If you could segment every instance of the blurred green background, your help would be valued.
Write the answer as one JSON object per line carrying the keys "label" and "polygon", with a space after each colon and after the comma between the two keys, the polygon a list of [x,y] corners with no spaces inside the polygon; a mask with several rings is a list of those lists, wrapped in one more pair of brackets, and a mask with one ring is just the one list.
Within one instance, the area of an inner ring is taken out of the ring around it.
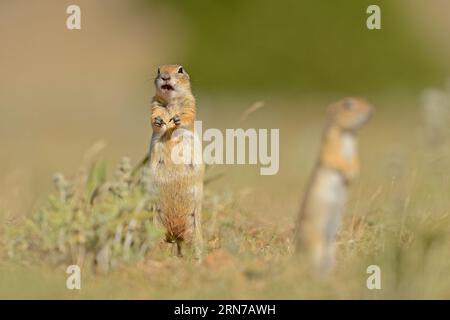
{"label": "blurred green background", "polygon": [[[223,1],[194,0],[189,2],[169,1],[157,1],[169,4],[183,19],[187,32],[186,39],[180,39],[176,34],[172,36],[183,44],[183,54],[179,56],[197,76],[196,83],[198,88],[214,91],[229,90],[242,92],[272,90],[289,91],[297,93],[349,92],[371,93],[380,91],[413,90],[427,85],[440,83],[448,74],[447,62],[431,59],[423,42],[413,26],[415,20],[408,20],[404,13],[413,3],[386,1],[338,1],[286,0],[274,2],[270,0]],[[373,3],[381,7],[382,30],[369,31],[365,23],[368,16],[365,9]],[[147,1],[150,8],[155,1]]]}

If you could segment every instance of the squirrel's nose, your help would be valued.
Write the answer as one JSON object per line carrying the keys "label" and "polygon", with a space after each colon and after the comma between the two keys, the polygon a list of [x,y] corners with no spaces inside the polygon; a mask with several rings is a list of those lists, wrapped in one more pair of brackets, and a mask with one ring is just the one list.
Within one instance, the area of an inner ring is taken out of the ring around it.
{"label": "squirrel's nose", "polygon": [[166,74],[162,74],[161,77],[161,79],[165,81],[170,80],[170,75]]}

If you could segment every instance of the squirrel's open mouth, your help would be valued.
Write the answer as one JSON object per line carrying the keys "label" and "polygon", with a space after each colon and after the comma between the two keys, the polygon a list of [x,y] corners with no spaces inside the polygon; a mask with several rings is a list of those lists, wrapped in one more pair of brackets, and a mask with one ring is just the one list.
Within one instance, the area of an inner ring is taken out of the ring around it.
{"label": "squirrel's open mouth", "polygon": [[161,86],[161,89],[170,91],[175,89],[174,88],[174,87],[168,84],[165,84]]}

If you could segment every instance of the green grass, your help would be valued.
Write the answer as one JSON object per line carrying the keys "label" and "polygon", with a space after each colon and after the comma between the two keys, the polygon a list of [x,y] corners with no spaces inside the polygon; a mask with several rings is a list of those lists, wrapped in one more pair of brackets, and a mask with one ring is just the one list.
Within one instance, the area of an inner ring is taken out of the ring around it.
{"label": "green grass", "polygon": [[8,257],[14,261],[24,261],[28,263],[46,262],[52,265],[66,265],[77,264],[95,272],[106,272],[121,264],[135,261],[144,257],[147,251],[152,249],[157,239],[162,238],[163,232],[152,223],[154,215],[152,208],[153,201],[147,191],[148,187],[147,170],[142,174],[143,178],[136,182],[132,181],[130,160],[125,157],[119,165],[111,182],[106,180],[106,168],[104,162],[94,162],[89,171],[81,168],[72,181],[67,181],[62,174],[55,174],[54,181],[57,193],[49,196],[47,202],[32,215],[16,226],[5,228],[5,244]]}

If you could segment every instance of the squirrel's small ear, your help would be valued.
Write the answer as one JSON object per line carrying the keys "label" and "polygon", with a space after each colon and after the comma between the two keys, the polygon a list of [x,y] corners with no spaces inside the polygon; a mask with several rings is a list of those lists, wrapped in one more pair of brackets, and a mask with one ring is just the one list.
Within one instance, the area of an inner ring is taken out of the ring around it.
{"label": "squirrel's small ear", "polygon": [[182,66],[179,67],[177,72],[183,74],[184,72],[184,70]]}
{"label": "squirrel's small ear", "polygon": [[158,76],[160,73],[160,68],[158,66],[157,71]]}

